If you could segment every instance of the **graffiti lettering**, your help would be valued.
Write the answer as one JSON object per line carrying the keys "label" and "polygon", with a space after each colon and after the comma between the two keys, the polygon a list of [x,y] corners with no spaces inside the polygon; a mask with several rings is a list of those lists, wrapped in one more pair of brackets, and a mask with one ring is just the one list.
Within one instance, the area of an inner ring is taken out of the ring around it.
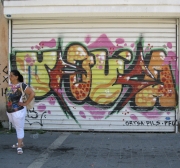
{"label": "graffiti lettering", "polygon": [[[111,115],[116,112],[118,113],[129,102],[131,108],[137,110],[151,110],[155,107],[161,110],[171,110],[175,108],[177,104],[177,95],[174,84],[173,74],[168,63],[165,60],[166,56],[166,51],[163,49],[153,49],[144,56],[143,47],[143,41],[142,37],[136,42],[136,49],[134,56],[131,49],[123,48],[119,48],[115,51],[111,52],[111,58],[107,49],[101,48],[90,50],[82,44],[77,42],[71,43],[62,52],[61,39],[58,40],[57,47],[58,48],[41,51],[15,51],[11,54],[12,66],[20,71],[24,76],[27,83],[32,86],[36,93],[36,98],[39,99],[45,98],[48,94],[54,94],[56,97],[62,109],[68,117],[69,114],[76,122],[77,120],[67,104],[67,100],[71,100],[75,104],[86,103],[96,105],[105,109],[112,108],[108,115]],[[160,125],[159,121],[155,122],[146,122],[126,123],[130,125],[134,124],[139,125]],[[123,91],[126,86],[127,90]]]}
{"label": "graffiti lettering", "polygon": [[5,80],[8,84],[8,76],[3,76],[4,80],[2,81],[5,82]]}
{"label": "graffiti lettering", "polygon": [[164,124],[165,122],[165,126],[175,126],[177,122],[175,121],[165,121]]}
{"label": "graffiti lettering", "polygon": [[72,96],[77,100],[84,100],[88,95],[91,88],[90,86],[91,84],[91,77],[92,75],[90,67],[93,65],[94,65],[94,60],[92,55],[90,55],[86,48],[79,44],[75,45],[71,45],[66,48],[65,56],[65,60],[69,63],[85,69],[85,74],[78,74],[70,75],[67,82],[67,83],[71,84],[69,86],[71,90]]}
{"label": "graffiti lettering", "polygon": [[49,84],[50,80],[49,79],[49,75],[47,71],[46,70],[46,66],[50,67],[48,68],[50,69],[54,68],[55,64],[57,60],[57,51],[41,52],[36,52],[32,51],[34,52],[16,52],[12,54],[12,58],[14,58],[12,64],[12,66],[17,66],[19,70],[24,76],[25,82],[28,83],[29,86],[32,86],[35,92],[37,97],[43,96],[49,92],[50,91]]}
{"label": "graffiti lettering", "polygon": [[122,84],[115,85],[117,78],[118,74],[124,74],[124,66],[125,66],[124,62],[132,58],[132,54],[131,51],[125,50],[127,51],[121,50],[117,51],[115,55],[110,59],[108,59],[108,52],[103,50],[95,50],[91,52],[94,56],[95,54],[95,59],[96,65],[92,67],[92,78],[91,91],[89,97],[90,97],[92,101],[96,102],[98,104],[103,104],[105,105],[114,102],[119,96],[122,90]]}
{"label": "graffiti lettering", "polygon": [[[43,126],[43,124],[42,119],[45,118],[46,118],[46,113],[48,112],[44,111],[40,114],[42,115],[37,114],[39,113],[35,111],[34,108],[32,110],[28,110],[27,112],[27,116],[26,121],[30,124],[29,125],[35,124],[35,123],[40,125]],[[32,118],[37,119],[37,121],[33,122],[32,124],[27,118]],[[39,122],[38,120],[39,119]]]}
{"label": "graffiti lettering", "polygon": [[8,74],[8,72],[7,65],[3,70],[4,73]]}
{"label": "graffiti lettering", "polygon": [[162,125],[169,126],[175,126],[176,122],[177,121],[126,121],[124,125],[122,126],[158,126]]}
{"label": "graffiti lettering", "polygon": [[[170,67],[164,63],[165,57],[166,56],[164,52],[162,51],[152,51],[151,53],[151,57],[148,68],[151,73],[154,77],[154,78],[159,80],[163,83],[155,86],[152,86],[152,85],[145,88],[138,92],[135,97],[135,104],[139,107],[150,107],[151,110],[153,106],[154,106],[157,101],[158,103],[157,108],[161,109],[162,110],[171,110],[167,107],[175,107],[176,105],[176,101],[174,101],[176,98],[176,94],[175,90],[174,85],[172,74],[170,70]],[[145,75],[144,80],[152,80],[149,76]]]}
{"label": "graffiti lettering", "polygon": [[2,96],[6,95],[7,88],[3,89],[5,88],[1,88],[1,90]]}

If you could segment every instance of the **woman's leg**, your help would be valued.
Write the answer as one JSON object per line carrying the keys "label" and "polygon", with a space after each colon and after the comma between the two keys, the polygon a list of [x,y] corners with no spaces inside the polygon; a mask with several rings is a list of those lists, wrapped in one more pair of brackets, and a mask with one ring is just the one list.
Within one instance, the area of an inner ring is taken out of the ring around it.
{"label": "woman's leg", "polygon": [[22,148],[23,146],[23,139],[18,139],[18,144],[17,148]]}
{"label": "woman's leg", "polygon": [[[15,129],[16,129],[16,127],[14,123],[14,121],[12,113],[8,113],[7,111],[7,117],[8,115],[9,123],[10,121]],[[19,143],[16,143],[12,145],[12,148],[17,148],[18,144]]]}
{"label": "woman's leg", "polygon": [[6,112],[9,120],[9,122],[11,122],[15,129],[15,127],[13,119],[12,113],[10,113]]}
{"label": "woman's leg", "polygon": [[27,109],[24,109],[20,110],[16,112],[14,112],[12,116],[13,116],[13,119],[16,130],[18,142],[18,148],[22,148],[23,144],[24,132],[24,128],[25,118],[26,112],[25,110]]}

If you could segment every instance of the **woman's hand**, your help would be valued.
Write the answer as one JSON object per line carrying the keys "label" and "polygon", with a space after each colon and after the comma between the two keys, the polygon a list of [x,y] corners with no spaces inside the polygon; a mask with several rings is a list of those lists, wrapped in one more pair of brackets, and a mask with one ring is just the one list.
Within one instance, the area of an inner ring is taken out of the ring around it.
{"label": "woman's hand", "polygon": [[18,105],[21,106],[26,106],[27,105],[26,102],[22,103],[24,102],[19,102]]}

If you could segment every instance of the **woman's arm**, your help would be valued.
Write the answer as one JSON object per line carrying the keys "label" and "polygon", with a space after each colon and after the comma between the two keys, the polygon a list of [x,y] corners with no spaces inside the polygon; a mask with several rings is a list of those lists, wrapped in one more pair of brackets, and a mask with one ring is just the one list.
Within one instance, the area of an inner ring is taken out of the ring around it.
{"label": "woman's arm", "polygon": [[35,94],[33,90],[29,87],[27,87],[24,92],[28,95],[29,95],[28,100],[25,102],[19,102],[19,105],[23,106],[27,106],[35,96]]}

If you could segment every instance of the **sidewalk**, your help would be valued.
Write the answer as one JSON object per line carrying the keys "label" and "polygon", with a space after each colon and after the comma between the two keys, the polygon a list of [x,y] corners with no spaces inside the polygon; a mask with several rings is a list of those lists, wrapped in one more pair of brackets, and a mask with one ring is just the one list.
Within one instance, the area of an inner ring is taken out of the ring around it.
{"label": "sidewalk", "polygon": [[16,134],[14,133],[7,134],[6,132],[0,134],[0,167],[5,168],[40,168],[38,167],[47,168],[96,168],[146,168],[176,168],[180,167],[180,133],[174,134],[176,133],[109,133],[73,132],[46,132],[42,134],[32,134],[29,130],[25,136],[25,140],[24,155],[16,155],[16,149],[12,149],[10,146],[16,142]]}

